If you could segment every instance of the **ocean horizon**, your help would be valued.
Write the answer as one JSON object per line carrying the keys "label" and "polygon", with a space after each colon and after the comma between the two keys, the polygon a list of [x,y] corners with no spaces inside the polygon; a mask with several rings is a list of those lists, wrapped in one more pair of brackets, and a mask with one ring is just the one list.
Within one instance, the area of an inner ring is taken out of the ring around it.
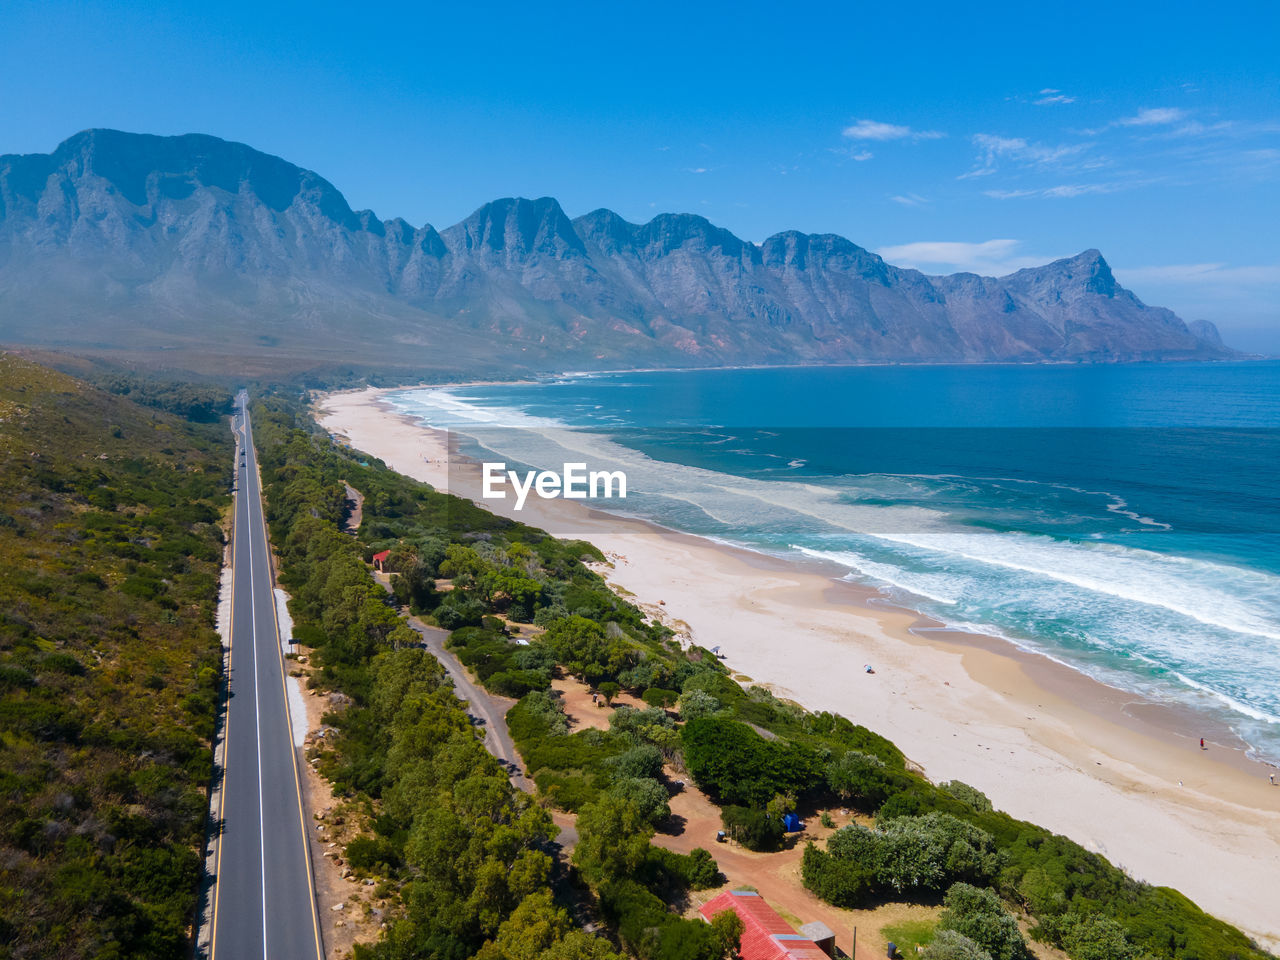
{"label": "ocean horizon", "polygon": [[1197,711],[1234,729],[1257,759],[1280,764],[1280,504],[1272,474],[1280,456],[1280,360],[1229,363],[776,368],[580,373],[532,382],[405,389],[385,397],[398,411],[462,437],[461,453],[546,470],[574,460],[628,473],[626,507],[609,511],[778,557],[822,563],[834,576],[878,589],[885,598],[957,630],[996,636],[1123,690]]}

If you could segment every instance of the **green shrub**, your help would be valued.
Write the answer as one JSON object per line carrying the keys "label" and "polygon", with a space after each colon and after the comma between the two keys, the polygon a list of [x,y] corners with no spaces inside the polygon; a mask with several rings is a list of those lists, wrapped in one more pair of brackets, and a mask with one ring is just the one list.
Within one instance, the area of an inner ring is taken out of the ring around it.
{"label": "green shrub", "polygon": [[991,954],[969,938],[954,930],[947,929],[938,932],[931,943],[923,950],[923,957],[927,960],[992,960]]}
{"label": "green shrub", "polygon": [[852,749],[829,761],[825,770],[827,784],[833,793],[863,809],[874,810],[880,807],[894,790],[894,780],[885,762],[875,756]]}
{"label": "green shrub", "polygon": [[961,882],[953,885],[946,895],[945,908],[940,918],[939,929],[954,931],[968,938],[990,954],[992,960],[1031,960],[1031,956],[1014,917],[1005,910],[999,899],[993,892]]}
{"label": "green shrub", "polygon": [[668,708],[674,706],[680,695],[677,691],[655,687],[651,687],[643,691],[642,700],[653,707]]}
{"label": "green shrub", "polygon": [[698,785],[718,802],[739,805],[762,806],[780,794],[800,794],[820,782],[820,761],[811,749],[782,740],[767,741],[744,723],[716,716],[706,716],[689,721],[683,728],[681,735],[686,766]]}
{"label": "green shrub", "polygon": [[856,908],[864,905],[872,896],[876,888],[874,869],[855,860],[839,859],[819,849],[811,841],[806,846],[802,859],[802,880],[805,887],[824,901],[843,908]]}
{"label": "green shrub", "polygon": [[663,776],[663,758],[661,752],[655,747],[649,744],[640,744],[610,758],[607,763],[619,779],[650,779],[656,781]]}
{"label": "green shrub", "polygon": [[366,835],[360,835],[351,840],[345,848],[345,856],[348,863],[354,870],[388,872],[395,870],[401,863],[399,846],[386,838]]}
{"label": "green shrub", "polygon": [[750,850],[766,852],[780,849],[785,839],[785,833],[782,821],[778,818],[770,815],[763,809],[738,806],[724,806],[721,811],[722,824],[728,836]]}
{"label": "green shrub", "polygon": [[657,780],[645,777],[621,777],[610,786],[609,791],[611,795],[634,805],[640,812],[642,817],[650,824],[656,826],[667,820],[671,814],[667,788]]}
{"label": "green shrub", "polygon": [[963,803],[972,810],[979,813],[992,811],[993,805],[984,793],[969,785],[957,780],[941,783],[940,788]]}

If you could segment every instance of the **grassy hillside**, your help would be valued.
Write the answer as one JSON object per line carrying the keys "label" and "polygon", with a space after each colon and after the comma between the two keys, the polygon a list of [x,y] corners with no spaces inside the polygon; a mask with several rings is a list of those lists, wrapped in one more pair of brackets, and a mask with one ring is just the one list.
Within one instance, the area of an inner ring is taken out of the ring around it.
{"label": "grassy hillside", "polygon": [[201,844],[221,660],[213,621],[232,462],[231,434],[221,423],[199,425],[107,393],[8,353],[0,358],[0,620],[0,957],[178,957],[185,954],[199,885]]}

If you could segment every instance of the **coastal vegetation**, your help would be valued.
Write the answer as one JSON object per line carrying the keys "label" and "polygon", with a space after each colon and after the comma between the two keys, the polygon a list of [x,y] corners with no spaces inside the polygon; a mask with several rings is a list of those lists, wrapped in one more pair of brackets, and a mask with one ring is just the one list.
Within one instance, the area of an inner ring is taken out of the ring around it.
{"label": "coastal vegetation", "polygon": [[[273,400],[255,413],[271,523],[295,605],[296,637],[315,651],[316,681],[348,696],[352,703],[328,717],[340,736],[318,754],[322,769],[346,795],[367,804],[369,836],[347,854],[396,894],[387,935],[360,956],[493,956],[534,921],[546,932],[536,957],[608,956],[620,949],[648,960],[723,957],[732,946],[732,931],[682,917],[689,890],[717,883],[714,855],[702,850],[685,857],[655,848],[650,838],[667,820],[672,770],[688,775],[721,809],[726,833],[746,846],[767,851],[785,844],[783,814],[846,805],[862,818],[803,851],[802,880],[817,896],[842,907],[901,901],[943,905],[930,956],[1020,960],[1032,950],[1019,925],[1078,960],[1107,957],[1221,960],[1267,956],[1240,932],[1202,912],[1176,891],[1142,884],[1070,840],[995,810],[981,791],[957,781],[936,786],[911,767],[894,744],[839,715],[809,712],[756,686],[742,687],[707,650],[680,647],[666,629],[614,594],[585,563],[602,558],[588,543],[564,542],[443,495],[330,443],[299,410]],[[440,672],[396,613],[397,606],[453,631],[448,646],[489,691],[518,699],[506,720],[543,804],[576,813],[579,838],[568,878],[558,873],[549,853],[555,830],[542,806],[517,793],[483,748]],[[607,729],[571,728],[553,680],[574,677],[606,701],[629,700],[610,712]],[[364,493],[363,522],[355,537],[342,532],[345,480]],[[609,939],[573,934],[557,911],[602,922]],[[366,561],[389,550],[390,594],[372,580]]]}
{"label": "coastal vegetation", "polygon": [[0,665],[0,957],[177,958],[187,956],[202,870],[200,860],[221,676],[221,649],[214,622],[232,466],[231,434],[224,424],[197,424],[151,406],[145,407],[12,355],[0,356]]}

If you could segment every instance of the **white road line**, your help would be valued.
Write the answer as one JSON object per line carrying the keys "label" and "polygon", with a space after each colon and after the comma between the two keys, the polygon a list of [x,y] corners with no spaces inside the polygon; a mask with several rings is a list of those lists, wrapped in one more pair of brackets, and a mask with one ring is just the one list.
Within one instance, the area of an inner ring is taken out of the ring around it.
{"label": "white road line", "polygon": [[[249,503],[249,497],[245,496],[246,514],[246,527],[249,532],[249,548],[251,627],[255,684],[255,725],[257,738],[256,749],[259,805],[260,856],[262,891],[262,924],[263,958],[268,960],[267,941],[267,921],[265,859],[265,830],[263,808],[261,749],[260,702],[260,690],[258,668],[258,649],[256,641],[256,587],[254,575],[253,552],[254,554],[251,520],[252,513]],[[247,410],[245,416],[245,435],[247,441]],[[246,458],[245,470],[246,490],[248,474]]]}

